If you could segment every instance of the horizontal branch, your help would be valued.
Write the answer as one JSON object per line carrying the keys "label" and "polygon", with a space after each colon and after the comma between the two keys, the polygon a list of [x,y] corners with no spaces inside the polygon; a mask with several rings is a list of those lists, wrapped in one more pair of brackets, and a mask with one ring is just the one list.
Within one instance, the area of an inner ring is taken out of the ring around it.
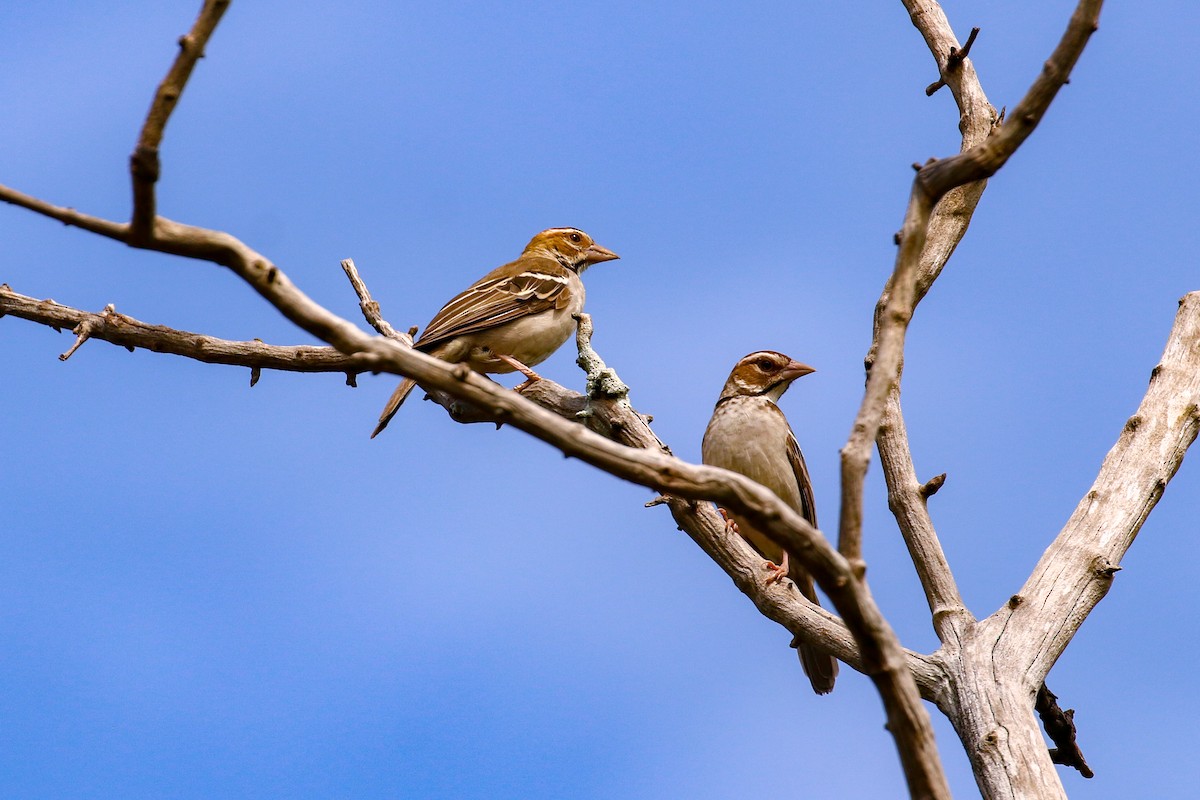
{"label": "horizontal branch", "polygon": [[110,307],[101,313],[88,312],[59,304],[52,300],[39,300],[16,293],[6,284],[0,284],[0,316],[9,315],[60,330],[66,328],[79,334],[85,329],[88,338],[97,339],[132,350],[139,349],[181,356],[206,363],[297,372],[341,372],[353,375],[363,371],[353,358],[327,346],[280,346],[264,344],[260,341],[233,341],[146,323],[117,312]]}

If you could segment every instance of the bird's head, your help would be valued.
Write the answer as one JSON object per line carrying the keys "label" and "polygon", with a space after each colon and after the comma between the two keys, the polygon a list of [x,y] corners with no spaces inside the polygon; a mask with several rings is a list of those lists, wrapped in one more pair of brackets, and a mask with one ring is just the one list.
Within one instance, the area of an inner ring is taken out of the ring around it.
{"label": "bird's head", "polygon": [[523,255],[537,255],[555,259],[565,267],[579,273],[594,264],[620,258],[617,254],[595,243],[589,235],[578,229],[568,227],[547,229],[535,235],[525,249]]}
{"label": "bird's head", "polygon": [[781,353],[774,351],[758,351],[741,358],[734,367],[721,393],[721,400],[739,396],[764,396],[776,403],[794,380],[815,371],[812,367],[796,361]]}

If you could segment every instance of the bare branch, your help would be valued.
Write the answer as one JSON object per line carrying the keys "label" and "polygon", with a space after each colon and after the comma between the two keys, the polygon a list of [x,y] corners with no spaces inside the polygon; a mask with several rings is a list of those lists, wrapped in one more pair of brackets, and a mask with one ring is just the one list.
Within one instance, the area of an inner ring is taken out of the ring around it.
{"label": "bare branch", "polygon": [[[1091,36],[1097,29],[1102,0],[1080,0],[1064,34],[1027,93],[999,127],[983,142],[956,156],[928,164],[917,174],[913,193],[925,195],[924,201],[915,204],[919,206],[939,198],[952,188],[994,175],[1033,132],[1061,87],[1067,83],[1071,72]],[[910,232],[906,225],[905,235]]]}
{"label": "bare branch", "polygon": [[[934,167],[950,162],[971,162],[974,155],[998,139],[997,115],[986,98],[973,69],[964,57],[967,46],[960,49],[941,7],[931,0],[904,0],[912,20],[925,39],[960,109],[964,154],[939,162],[930,162],[918,172],[902,232],[896,269],[877,306],[875,335],[867,361],[870,370],[866,395],[849,442],[843,452],[843,503],[839,548],[852,559],[861,549],[861,485],[869,459],[868,433],[872,433],[871,421],[880,420],[871,437],[876,439],[889,485],[889,498],[934,613],[935,627],[943,640],[972,619],[963,605],[925,507],[913,465],[901,415],[898,384],[905,328],[916,306],[931,287],[965,232],[988,177],[1001,166],[1033,129],[1005,137],[1006,155],[994,157],[994,170],[962,171],[956,179],[930,188],[924,177]],[[1047,67],[1022,102],[1024,116],[1035,112],[1038,119],[1065,80],[1094,27],[1080,20],[1099,14],[1099,3],[1084,0]],[[881,377],[881,354],[889,338],[887,365]],[[1047,73],[1057,76],[1057,83],[1045,80]],[[874,409],[877,402],[884,402],[881,412]]]}
{"label": "bare branch", "polygon": [[945,476],[922,485],[916,476],[900,406],[899,387],[895,387],[889,395],[884,425],[880,429],[877,443],[888,489],[889,505],[898,522],[931,610],[934,628],[943,643],[959,635],[965,626],[975,621],[963,601],[927,510],[926,501],[941,485]]}
{"label": "bare branch", "polygon": [[167,75],[158,88],[130,160],[133,194],[133,209],[129,234],[135,239],[141,240],[153,235],[153,225],[156,214],[155,186],[160,174],[159,148],[166,125],[183,91],[197,61],[203,57],[206,44],[231,0],[206,0],[190,32],[179,39],[179,52]]}
{"label": "bare branch", "polygon": [[0,200],[18,206],[63,223],[125,243],[128,238],[128,225],[111,221],[81,213],[71,208],[57,206],[0,184]]}
{"label": "bare branch", "polygon": [[[355,360],[330,347],[316,346],[277,346],[264,344],[259,340],[238,342],[150,324],[119,313],[110,305],[101,313],[88,312],[58,304],[51,300],[39,300],[13,292],[6,283],[0,286],[0,316],[9,315],[58,329],[69,328],[83,339],[94,338],[133,350],[137,348],[180,356],[207,363],[298,372],[338,372],[355,373],[362,370]],[[83,342],[78,342],[59,358],[65,361]]]}
{"label": "bare branch", "polygon": [[360,276],[353,260],[348,258],[341,261],[341,265],[360,301],[360,308],[367,322],[381,335],[412,346],[412,338],[416,331],[415,327],[408,332],[407,337],[395,330],[391,324],[382,317],[380,306],[373,298],[365,283]]}
{"label": "bare branch", "polygon": [[1108,453],[1095,480],[1054,542],[1045,552],[1019,594],[1025,601],[1014,609],[1004,607],[993,616],[1004,628],[1001,651],[1033,687],[1042,682],[1049,670],[1093,608],[1106,594],[1122,559],[1200,430],[1200,290],[1183,297],[1161,360],[1152,372],[1150,385],[1134,416],[1130,417],[1112,449]]}
{"label": "bare branch", "polygon": [[[973,28],[961,50],[955,46],[950,47],[943,70],[947,73],[952,72],[960,68],[963,62],[967,57],[980,31],[979,27]],[[925,94],[930,97],[947,83],[944,75],[926,87]]]}
{"label": "bare branch", "polygon": [[[868,375],[864,397],[841,455],[841,503],[839,521],[839,550],[859,575],[864,569],[861,558],[863,490],[872,444],[878,437],[889,397],[899,381],[907,326],[921,294],[921,267],[935,206],[950,190],[992,176],[1028,137],[1067,78],[1095,26],[1101,0],[1082,0],[1061,40],[1041,74],[1018,106],[1018,113],[988,137],[958,155],[941,161],[931,160],[917,172],[901,231],[896,264],[877,314],[874,339],[867,359]],[[901,755],[912,796],[925,796],[929,788],[914,782],[927,775],[921,763],[907,760],[915,751],[902,746]],[[905,2],[919,29],[923,15],[945,18],[936,2]],[[907,701],[903,681],[896,681],[897,696],[883,693],[885,705],[892,699]],[[966,74],[967,69],[943,70],[947,83]],[[954,97],[964,106],[961,81]],[[930,45],[940,62],[937,40]],[[949,620],[966,615],[952,613],[944,617]],[[934,551],[912,549],[914,553]],[[927,42],[938,37],[927,35]]]}

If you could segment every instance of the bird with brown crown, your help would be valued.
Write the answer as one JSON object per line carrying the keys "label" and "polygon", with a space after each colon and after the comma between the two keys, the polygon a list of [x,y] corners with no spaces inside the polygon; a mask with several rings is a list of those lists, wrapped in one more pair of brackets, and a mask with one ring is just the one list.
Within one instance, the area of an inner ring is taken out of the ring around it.
{"label": "bird with brown crown", "polygon": [[[620,258],[615,253],[596,244],[589,235],[573,227],[547,229],[535,235],[518,258],[491,271],[446,304],[429,323],[413,347],[432,356],[451,363],[466,363],[474,372],[499,374],[520,371],[528,379],[518,389],[540,378],[531,368],[548,358],[569,338],[575,327],[574,315],[582,310],[586,293],[580,275],[591,265]],[[406,377],[390,398],[371,437],[378,435],[388,424],[416,384]]]}
{"label": "bird with brown crown", "polygon": [[[813,526],[817,526],[814,497],[808,470],[794,434],[777,402],[795,379],[814,372],[813,368],[774,351],[759,351],[745,356],[736,364],[724,386],[703,438],[702,462],[742,474],[769,488]],[[773,573],[767,581],[776,581],[787,575],[807,600],[819,606],[812,577],[799,562],[771,539],[740,518],[721,510],[728,527],[743,536],[759,554],[768,560],[765,567]],[[838,671],[837,659],[808,643],[800,643],[797,649],[802,664],[815,692],[825,694],[832,691]]]}

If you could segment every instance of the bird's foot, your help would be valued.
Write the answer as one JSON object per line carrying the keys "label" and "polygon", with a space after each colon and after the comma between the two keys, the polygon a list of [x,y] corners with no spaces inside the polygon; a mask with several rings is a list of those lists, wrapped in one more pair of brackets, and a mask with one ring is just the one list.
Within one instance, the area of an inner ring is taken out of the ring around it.
{"label": "bird's foot", "polygon": [[769,560],[765,561],[765,568],[771,573],[765,581],[768,586],[781,580],[788,575],[789,569],[789,557],[786,551],[784,551],[781,563],[777,565]]}
{"label": "bird's foot", "polygon": [[739,534],[740,536],[740,531],[736,523],[724,508],[718,507],[717,510],[724,521],[726,533]]}
{"label": "bird's foot", "polygon": [[513,357],[497,353],[494,353],[495,358],[499,359],[523,374],[527,379],[520,385],[515,387],[514,391],[520,392],[542,379],[540,375],[533,371],[532,369]]}

